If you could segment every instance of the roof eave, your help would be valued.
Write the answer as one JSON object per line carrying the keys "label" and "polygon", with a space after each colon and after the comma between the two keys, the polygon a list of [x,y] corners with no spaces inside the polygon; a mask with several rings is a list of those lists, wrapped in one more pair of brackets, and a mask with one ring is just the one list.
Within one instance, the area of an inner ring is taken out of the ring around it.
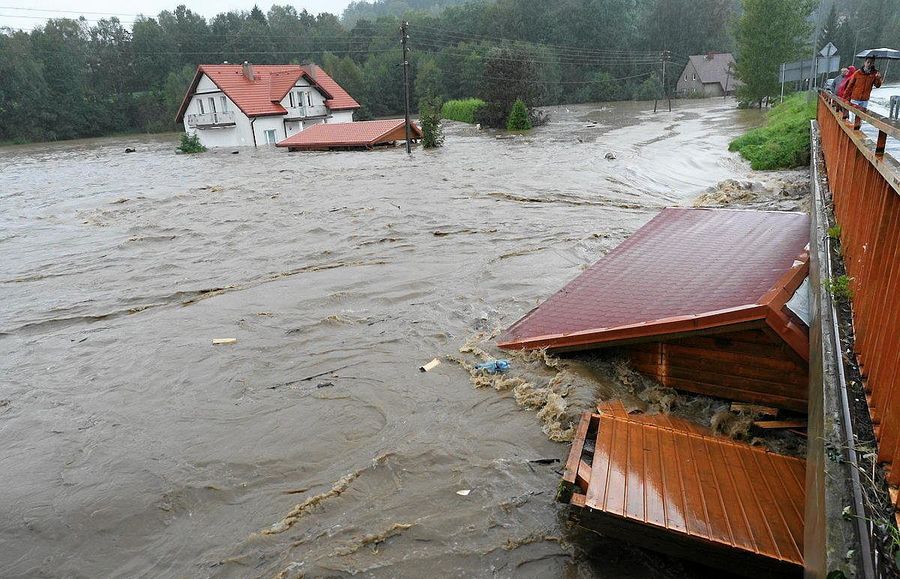
{"label": "roof eave", "polygon": [[671,337],[676,334],[685,334],[739,324],[764,321],[769,311],[768,305],[748,304],[748,305],[691,315],[677,316],[611,328],[590,329],[571,333],[540,336],[519,340],[498,341],[498,347],[509,350],[518,349],[530,350],[547,348],[553,350],[565,349],[570,350],[609,346],[644,339]]}
{"label": "roof eave", "polygon": [[198,65],[194,76],[184,97],[175,118],[175,123],[181,123],[191,98],[196,91],[197,86],[203,74],[202,65]]}

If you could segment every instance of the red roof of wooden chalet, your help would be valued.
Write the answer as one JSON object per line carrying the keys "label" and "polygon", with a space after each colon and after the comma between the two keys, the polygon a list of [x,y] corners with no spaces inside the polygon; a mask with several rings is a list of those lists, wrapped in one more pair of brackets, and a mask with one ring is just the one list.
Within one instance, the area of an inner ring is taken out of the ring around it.
{"label": "red roof of wooden chalet", "polygon": [[176,117],[177,123],[181,121],[200,80],[204,74],[236,104],[240,110],[249,117],[276,115],[284,115],[288,111],[279,103],[302,76],[321,92],[326,99],[325,104],[331,110],[346,110],[359,108],[359,104],[323,70],[315,64],[305,65],[253,65],[254,80],[250,80],[244,75],[242,65],[238,64],[225,64],[221,65],[199,65]]}
{"label": "red roof of wooden chalet", "polygon": [[[370,147],[385,141],[402,140],[404,136],[403,131],[404,119],[391,119],[387,120],[364,121],[345,123],[329,123],[314,125],[276,144],[277,146],[295,149],[322,149],[342,147]],[[412,138],[422,138],[422,132],[415,124],[411,122],[411,132]]]}
{"label": "red roof of wooden chalet", "polygon": [[667,208],[561,290],[509,328],[499,340],[499,347],[511,349],[580,349],[626,342],[633,342],[750,322],[771,326],[803,359],[808,359],[808,331],[788,313],[784,306],[808,274],[808,216],[801,213],[716,209]]}

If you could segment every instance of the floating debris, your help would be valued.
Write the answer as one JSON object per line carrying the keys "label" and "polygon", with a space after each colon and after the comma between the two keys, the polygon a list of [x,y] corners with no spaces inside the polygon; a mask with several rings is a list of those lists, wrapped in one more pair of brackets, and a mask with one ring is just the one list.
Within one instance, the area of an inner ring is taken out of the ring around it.
{"label": "floating debris", "polygon": [[219,338],[211,340],[213,345],[224,345],[233,344],[237,342],[237,338]]}
{"label": "floating debris", "polygon": [[428,372],[441,364],[440,360],[438,358],[434,358],[434,359],[418,368],[422,372]]}

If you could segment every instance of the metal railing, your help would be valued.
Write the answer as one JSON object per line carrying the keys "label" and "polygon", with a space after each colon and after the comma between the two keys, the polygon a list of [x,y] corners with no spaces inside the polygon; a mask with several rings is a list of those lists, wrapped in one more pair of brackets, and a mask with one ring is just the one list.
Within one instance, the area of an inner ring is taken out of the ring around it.
{"label": "metal railing", "polygon": [[[835,218],[840,227],[841,248],[853,295],[852,302],[855,349],[863,378],[878,445],[878,461],[888,464],[888,482],[893,486],[900,484],[900,348],[900,210],[900,164],[890,155],[884,155],[887,137],[900,138],[900,125],[880,115],[858,109],[849,103],[830,94],[821,93],[818,102],[817,118]],[[874,142],[860,130],[863,122],[872,126],[877,137]],[[900,494],[894,492],[895,505],[900,506]]]}
{"label": "metal railing", "polygon": [[191,114],[186,115],[188,126],[200,128],[207,127],[235,125],[235,116],[233,112],[221,112],[219,113]]}

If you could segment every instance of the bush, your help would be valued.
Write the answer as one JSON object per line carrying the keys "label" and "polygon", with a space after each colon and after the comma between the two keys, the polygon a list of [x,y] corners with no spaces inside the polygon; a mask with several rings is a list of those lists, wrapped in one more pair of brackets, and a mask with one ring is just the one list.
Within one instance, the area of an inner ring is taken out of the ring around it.
{"label": "bush", "polygon": [[662,84],[657,77],[654,75],[645,80],[637,87],[633,93],[634,100],[641,101],[646,101],[660,99],[664,97]]}
{"label": "bush", "polygon": [[420,101],[419,109],[419,113],[423,134],[422,144],[424,148],[428,149],[442,146],[444,139],[440,123],[441,119],[441,102],[439,98],[427,98]]}
{"label": "bush", "polygon": [[201,144],[198,135],[194,134],[192,135],[185,133],[181,135],[181,142],[178,148],[176,149],[178,152],[191,154],[194,153],[198,153],[206,151],[206,147]]}
{"label": "bush", "polygon": [[810,120],[816,117],[816,102],[807,103],[806,94],[797,94],[772,109],[768,114],[766,124],[743,135],[730,143],[729,150],[738,152],[751,163],[751,167],[756,170],[769,170],[783,168],[790,168],[808,165],[810,158]]}
{"label": "bush", "polygon": [[523,100],[517,99],[513,105],[507,120],[506,128],[510,131],[523,131],[531,129],[532,125],[530,121],[528,111]]}
{"label": "bush", "polygon": [[444,103],[441,109],[441,115],[443,118],[472,124],[476,123],[476,112],[486,104],[483,100],[475,98],[469,98],[467,99],[449,100]]}
{"label": "bush", "polygon": [[822,279],[822,286],[836,299],[840,301],[848,301],[852,299],[853,293],[851,287],[852,278],[845,275],[841,275],[833,278]]}
{"label": "bush", "polygon": [[623,93],[623,84],[615,79],[609,73],[600,71],[596,73],[592,78],[590,83],[584,90],[583,95],[587,101],[594,102],[605,102],[621,100],[626,97]]}

